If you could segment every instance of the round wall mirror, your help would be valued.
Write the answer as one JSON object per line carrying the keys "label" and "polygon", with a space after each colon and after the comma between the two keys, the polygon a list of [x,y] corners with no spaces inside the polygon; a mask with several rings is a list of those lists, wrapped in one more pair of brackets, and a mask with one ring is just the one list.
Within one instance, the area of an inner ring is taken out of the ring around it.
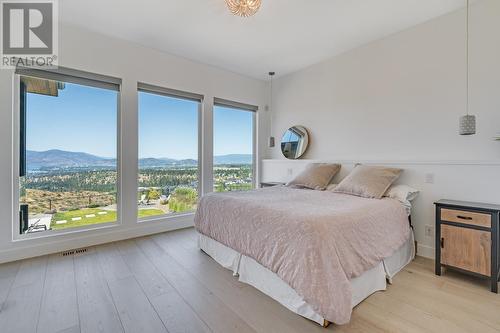
{"label": "round wall mirror", "polygon": [[284,156],[289,159],[297,159],[301,157],[305,152],[308,146],[309,142],[309,136],[306,128],[302,126],[294,126],[286,130],[281,140],[281,150]]}

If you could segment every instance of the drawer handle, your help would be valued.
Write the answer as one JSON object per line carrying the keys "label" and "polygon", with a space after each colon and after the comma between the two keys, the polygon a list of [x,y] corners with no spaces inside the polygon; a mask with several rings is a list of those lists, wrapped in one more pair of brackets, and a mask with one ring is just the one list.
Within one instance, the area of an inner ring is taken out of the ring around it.
{"label": "drawer handle", "polygon": [[473,220],[473,218],[468,216],[465,216],[457,215],[457,218],[465,220]]}
{"label": "drawer handle", "polygon": [[440,240],[440,247],[443,248],[444,248],[444,240],[443,236]]}

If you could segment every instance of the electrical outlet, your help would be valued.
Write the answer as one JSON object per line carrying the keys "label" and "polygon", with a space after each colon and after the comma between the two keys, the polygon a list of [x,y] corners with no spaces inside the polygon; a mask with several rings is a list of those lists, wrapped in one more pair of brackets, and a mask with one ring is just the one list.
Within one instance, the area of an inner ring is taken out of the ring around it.
{"label": "electrical outlet", "polygon": [[431,237],[433,236],[433,232],[434,228],[432,225],[425,225],[425,236],[427,237]]}
{"label": "electrical outlet", "polygon": [[434,184],[435,180],[435,175],[432,173],[429,173],[425,174],[425,183],[430,184]]}

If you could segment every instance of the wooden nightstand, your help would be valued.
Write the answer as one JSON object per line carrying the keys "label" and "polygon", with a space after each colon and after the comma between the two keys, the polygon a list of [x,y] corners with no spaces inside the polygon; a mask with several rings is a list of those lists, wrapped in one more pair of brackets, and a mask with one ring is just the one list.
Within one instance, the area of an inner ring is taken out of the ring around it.
{"label": "wooden nightstand", "polygon": [[435,271],[436,275],[441,275],[442,266],[449,267],[468,272],[478,276],[490,278],[491,284],[491,291],[498,294],[499,264],[499,227],[500,205],[486,204],[446,200],[441,200],[435,203],[436,209],[436,258]]}
{"label": "wooden nightstand", "polygon": [[282,182],[261,182],[260,185],[261,188],[277,186],[284,185],[286,184]]}

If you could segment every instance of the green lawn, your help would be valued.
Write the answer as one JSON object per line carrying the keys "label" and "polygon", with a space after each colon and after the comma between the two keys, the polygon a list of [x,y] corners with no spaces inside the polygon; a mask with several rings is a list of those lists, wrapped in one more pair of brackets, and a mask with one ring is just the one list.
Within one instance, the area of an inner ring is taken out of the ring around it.
{"label": "green lawn", "polygon": [[[57,213],[52,217],[51,230],[58,230],[89,225],[116,221],[116,211],[103,210],[98,208],[89,208],[77,210]],[[139,218],[158,215],[163,214],[163,211],[156,209],[139,209]],[[56,224],[56,221],[61,221],[66,220],[67,222],[63,224]],[[80,220],[72,221],[72,218],[77,218],[80,217]],[[98,214],[101,212],[105,212],[107,214]],[[87,215],[95,215],[92,217],[87,217]]]}
{"label": "green lawn", "polygon": [[159,209],[139,209],[138,212],[138,218],[144,218],[154,216],[163,215],[167,214],[165,212]]}

